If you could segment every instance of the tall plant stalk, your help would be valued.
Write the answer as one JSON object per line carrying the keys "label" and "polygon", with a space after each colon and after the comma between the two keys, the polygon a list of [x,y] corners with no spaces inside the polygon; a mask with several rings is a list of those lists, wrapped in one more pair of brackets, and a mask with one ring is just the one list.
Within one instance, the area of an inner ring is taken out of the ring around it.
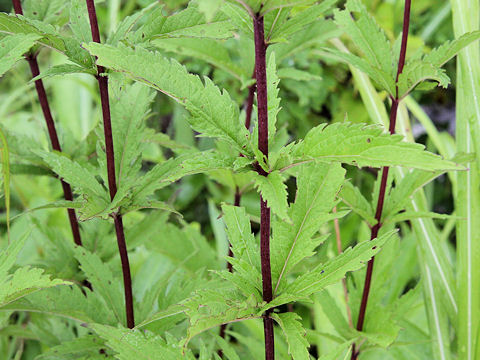
{"label": "tall plant stalk", "polygon": [[[396,83],[398,83],[398,79],[404,68],[407,47],[410,18],[411,0],[405,0],[401,46],[396,77]],[[380,187],[375,216],[377,223],[371,228],[371,240],[377,238],[380,229],[382,225],[381,221],[385,197],[389,170],[389,167],[383,167],[382,171]],[[362,331],[364,323],[373,272],[374,260],[373,256],[368,263],[359,313],[356,327],[358,331]],[[390,114],[389,129],[390,134],[394,134],[397,116],[399,101],[398,86],[396,86],[396,96],[392,98],[392,102]],[[358,359],[358,352],[354,343],[352,354],[352,360]]]}
{"label": "tall plant stalk", "polygon": [[[264,17],[257,13],[253,19],[255,50],[255,74],[257,82],[258,133],[258,149],[268,158],[268,107],[267,90],[266,67],[266,46],[264,34]],[[261,266],[263,295],[263,300],[267,302],[271,301],[273,296],[271,275],[270,254],[270,209],[264,199],[260,197],[261,212],[260,235]],[[274,341],[273,320],[270,315],[272,311],[270,308],[264,315],[265,356],[266,360],[274,360]],[[260,167],[257,168],[260,175],[265,176],[269,175]]]}
{"label": "tall plant stalk", "polygon": [[[102,110],[107,166],[108,183],[111,200],[115,197],[117,190],[115,170],[115,165],[111,118],[109,102],[108,83],[108,76],[102,75],[106,70],[101,66],[97,66],[97,74],[96,76],[99,86]],[[121,214],[116,213],[112,215],[114,222],[118,247],[122,266],[126,312],[127,327],[132,329],[135,325],[134,318],[132,287],[128,254],[125,239],[123,224]],[[100,36],[94,0],[86,0],[93,42],[100,43]]]}
{"label": "tall plant stalk", "polygon": [[[41,79],[35,81],[35,86],[38,97],[47,127],[50,141],[53,150],[61,152],[61,146],[58,137],[54,121],[51,112],[49,103],[43,83]],[[74,242],[81,247],[82,244],[78,220],[74,209],[67,209],[67,211]],[[37,58],[35,54],[29,54],[25,57],[29,64],[33,79],[40,74]],[[73,196],[71,186],[62,179],[60,179],[64,195],[64,199],[68,201],[73,201]],[[17,14],[23,15],[22,5],[20,0],[12,0],[15,13]]]}

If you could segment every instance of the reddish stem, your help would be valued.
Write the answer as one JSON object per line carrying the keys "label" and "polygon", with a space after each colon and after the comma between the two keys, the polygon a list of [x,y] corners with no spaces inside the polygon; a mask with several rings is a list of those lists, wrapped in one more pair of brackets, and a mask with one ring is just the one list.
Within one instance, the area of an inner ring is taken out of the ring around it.
{"label": "reddish stem", "polygon": [[[253,19],[255,48],[255,71],[257,94],[258,122],[258,149],[268,158],[268,108],[267,89],[266,66],[266,47],[264,35],[264,19],[262,15],[257,14]],[[270,255],[270,210],[263,198],[261,197],[260,249],[261,253],[261,266],[263,293],[263,300],[267,302],[271,302],[273,293],[272,289]],[[273,320],[270,316],[272,309],[264,313],[265,360],[274,360],[274,343]],[[265,176],[269,175],[260,167],[257,168],[260,175]]]}
{"label": "reddish stem", "polygon": [[[396,77],[396,84],[398,81],[399,77],[403,70],[405,62],[407,47],[409,27],[410,20],[411,0],[405,0],[403,23],[403,27],[401,47]],[[358,331],[362,331],[364,323],[373,272],[374,260],[373,256],[368,263],[359,313],[356,327]],[[389,167],[382,167],[382,173],[379,194],[375,216],[377,222],[375,226],[372,227],[371,234],[371,240],[377,238],[380,229],[382,225],[381,220],[386,191]],[[390,113],[389,130],[390,134],[394,134],[396,124],[399,102],[398,86],[397,84],[395,98],[392,98],[392,104]],[[354,343],[352,351],[352,360],[357,360],[360,350],[357,351]]]}
{"label": "reddish stem", "polygon": [[[113,141],[109,100],[108,85],[108,77],[100,75],[106,71],[102,66],[97,66],[97,79],[99,86],[102,110],[107,164],[108,183],[111,200],[115,197],[117,190],[115,170],[115,165]],[[120,214],[113,214],[115,226],[118,247],[121,261],[124,286],[124,291],[126,311],[127,327],[132,329],[135,325],[134,322],[134,314],[133,303],[132,286],[129,262],[123,226],[122,218]],[[94,0],[86,0],[93,42],[100,43],[100,36]]]}
{"label": "reddish stem", "polygon": [[[43,83],[41,79],[35,81],[35,85],[38,97],[47,127],[48,132],[52,148],[56,151],[61,152],[61,147],[50,108],[49,103]],[[71,230],[75,244],[81,246],[82,244],[78,221],[76,215],[75,209],[67,209]],[[39,68],[36,56],[32,55],[25,56],[29,64],[33,79],[40,74]],[[60,178],[64,195],[64,199],[68,201],[73,201],[73,196],[71,186]],[[24,15],[20,0],[13,0],[12,2],[16,14]]]}

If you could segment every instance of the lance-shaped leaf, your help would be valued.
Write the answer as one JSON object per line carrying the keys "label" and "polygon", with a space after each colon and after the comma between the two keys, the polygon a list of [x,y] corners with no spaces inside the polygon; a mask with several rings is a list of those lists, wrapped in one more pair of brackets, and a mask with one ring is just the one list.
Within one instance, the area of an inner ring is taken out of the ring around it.
{"label": "lance-shaped leaf", "polygon": [[312,270],[300,276],[286,286],[282,292],[263,308],[264,310],[294,301],[303,300],[307,299],[312,294],[322,290],[327,286],[335,283],[343,278],[347,272],[355,271],[365,266],[370,258],[380,251],[380,248],[396,231],[391,231],[374,240],[362,242],[353,248],[349,248],[341,254],[323,264],[319,265]]}
{"label": "lance-shaped leaf", "polygon": [[12,67],[18,61],[22,59],[24,54],[36,43],[34,42],[42,37],[36,34],[15,34],[6,37],[0,40],[0,77]]}
{"label": "lance-shaped leaf", "polygon": [[416,168],[429,171],[446,170],[465,170],[465,168],[450,161],[444,160],[439,156],[424,150],[424,145],[402,142],[403,136],[383,134],[383,129],[378,126],[367,126],[360,124],[337,123],[327,126],[323,124],[318,126],[309,131],[304,140],[295,146],[294,155],[297,159],[296,162],[302,162],[315,159],[327,162],[337,161],[363,167],[400,166]]}
{"label": "lance-shaped leaf", "polygon": [[135,43],[143,42],[158,38],[200,38],[223,39],[231,37],[235,28],[234,24],[230,22],[227,16],[221,12],[217,12],[208,22],[205,16],[199,9],[197,2],[190,2],[189,6],[184,10],[167,17],[164,14],[163,6],[157,7],[147,18],[144,24],[129,37],[129,40]]}
{"label": "lance-shaped leaf", "polygon": [[480,31],[475,31],[466,33],[454,40],[445,42],[439,47],[434,49],[429,53],[423,57],[423,61],[429,62],[435,66],[440,67],[454,57],[458,52],[471,43],[479,39],[480,39]]}
{"label": "lance-shaped leaf", "polygon": [[[348,0],[344,11],[335,11],[335,20],[345,31],[352,39],[355,44],[364,54],[369,64],[379,69],[393,78],[394,70],[394,62],[390,44],[383,30],[378,25],[373,17],[367,12],[366,8],[360,0]],[[356,20],[352,17],[351,12],[355,12],[355,16]]]}
{"label": "lance-shaped leaf", "polygon": [[398,94],[399,98],[402,98],[409,94],[415,87],[424,81],[429,80],[438,82],[438,86],[447,87],[450,81],[444,70],[436,66],[422,60],[413,60],[405,65],[403,72],[399,75],[398,84]]}
{"label": "lance-shaped leaf", "polygon": [[319,244],[319,239],[311,240],[321,225],[332,218],[330,213],[335,204],[335,199],[344,180],[345,170],[338,164],[314,163],[303,165],[297,178],[298,188],[295,203],[290,206],[287,212],[293,223],[288,223],[282,220],[275,220],[273,224],[273,239],[271,245],[272,280],[275,294],[280,291],[285,282],[286,275],[303,259],[313,255],[315,249]]}
{"label": "lance-shaped leaf", "polygon": [[105,344],[111,349],[116,352],[115,358],[121,360],[129,360],[133,359],[144,360],[176,360],[180,358],[194,359],[190,353],[186,356],[182,356],[182,349],[178,345],[167,343],[161,336],[148,332],[123,328],[119,328],[98,324],[89,325],[101,338],[105,340]]}
{"label": "lance-shaped leaf", "polygon": [[28,295],[43,289],[60,285],[67,285],[72,283],[64,281],[58,279],[52,280],[49,275],[44,275],[44,270],[39,268],[21,267],[11,274],[7,274],[13,266],[21,249],[30,233],[29,231],[21,237],[11,242],[9,246],[0,253],[0,308]]}
{"label": "lance-shaped leaf", "polygon": [[58,345],[52,347],[35,358],[38,360],[77,359],[96,359],[95,356],[99,354],[101,350],[105,348],[103,341],[99,341],[98,337],[94,335],[85,335],[69,341],[65,341]]}
{"label": "lance-shaped leaf", "polygon": [[75,250],[75,256],[79,262],[82,269],[92,286],[94,292],[99,294],[103,299],[106,305],[112,309],[119,323],[124,323],[125,321],[124,303],[123,292],[120,281],[114,277],[110,269],[99,257],[99,256],[90,252],[84,248],[77,247]]}
{"label": "lance-shaped leaf", "polygon": [[287,211],[288,207],[287,198],[286,186],[283,182],[283,177],[279,171],[275,171],[268,174],[268,176],[263,176],[252,172],[252,176],[254,176],[255,186],[262,196],[263,200],[267,202],[267,206],[271,209],[273,213],[285,221],[290,223],[291,221],[288,216]]}
{"label": "lance-shaped leaf", "polygon": [[277,314],[276,313],[272,314],[273,319],[279,324],[282,329],[288,345],[288,352],[294,360],[306,360],[310,359],[309,350],[308,352],[309,344],[306,338],[306,331],[300,322],[301,318],[295,313],[291,312]]}
{"label": "lance-shaped leaf", "polygon": [[84,46],[94,55],[98,57],[98,64],[114,70],[124,72],[133,78],[146,84],[171,97],[186,107],[192,115],[189,119],[192,128],[204,136],[217,137],[230,143],[236,151],[244,153],[251,153],[249,141],[249,133],[239,120],[239,110],[226,91],[221,92],[208,77],[204,77],[204,84],[198,76],[188,73],[184,67],[174,60],[168,60],[158,53],[150,52],[142,48],[132,49],[121,45],[116,48],[111,46],[92,43]]}

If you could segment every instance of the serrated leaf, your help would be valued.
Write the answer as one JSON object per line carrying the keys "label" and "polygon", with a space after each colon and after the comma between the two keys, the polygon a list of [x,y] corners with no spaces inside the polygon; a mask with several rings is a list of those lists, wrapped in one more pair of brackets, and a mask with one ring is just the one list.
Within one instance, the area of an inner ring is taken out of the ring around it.
{"label": "serrated leaf", "polygon": [[90,218],[103,211],[110,203],[106,189],[102,187],[93,174],[79,164],[69,159],[64,154],[53,152],[37,152],[49,166],[52,170],[73,187],[74,191],[86,199],[85,204],[80,210],[82,220],[83,219]]}
{"label": "serrated leaf", "polygon": [[399,166],[410,167],[428,171],[451,170],[461,170],[465,168],[450,161],[443,160],[440,156],[424,151],[424,145],[402,142],[403,136],[383,134],[382,128],[376,125],[368,126],[360,124],[337,123],[327,126],[323,124],[314,128],[307,133],[305,140],[297,145],[294,151],[298,161],[304,161],[312,159],[328,162],[336,161],[356,165],[360,167],[369,166],[373,167],[390,166]]}
{"label": "serrated leaf", "polygon": [[[287,39],[304,28],[308,25],[316,21],[323,14],[331,8],[338,0],[328,0],[308,7],[304,10],[298,12],[286,21],[274,27],[269,38],[269,43],[273,43]],[[286,12],[287,10],[283,9],[279,11],[283,11]]]}
{"label": "serrated leaf", "polygon": [[313,255],[315,249],[319,244],[320,239],[311,240],[322,224],[331,219],[330,213],[335,204],[336,196],[344,180],[345,171],[340,164],[334,164],[314,163],[303,165],[297,178],[298,186],[295,203],[288,208],[288,215],[292,223],[278,220],[274,221],[272,226],[273,236],[271,247],[272,282],[274,290],[274,294],[281,290],[285,284],[286,275],[303,259]]}
{"label": "serrated leaf", "polygon": [[275,171],[268,174],[268,176],[263,176],[252,172],[252,175],[254,175],[255,187],[260,193],[264,201],[266,201],[268,206],[272,212],[283,220],[291,224],[287,211],[288,207],[287,198],[286,186],[283,178],[279,171]]}
{"label": "serrated leaf", "polygon": [[272,52],[269,58],[266,71],[267,73],[267,84],[268,124],[268,131],[269,141],[273,141],[276,132],[276,128],[277,116],[280,110],[280,99],[278,95],[279,91],[279,83],[280,81],[277,75],[277,70],[275,57],[275,53]]}
{"label": "serrated leaf", "polygon": [[94,292],[99,294],[103,299],[105,303],[114,313],[119,323],[125,323],[124,299],[120,281],[114,277],[110,269],[97,255],[90,252],[86,249],[82,247],[75,247],[75,256],[87,278],[92,285]]}
{"label": "serrated leaf", "polygon": [[196,295],[190,299],[186,300],[183,304],[186,308],[186,313],[189,318],[189,326],[186,337],[184,340],[184,348],[193,337],[211,328],[224,324],[237,321],[256,318],[260,317],[256,302],[253,296],[246,300],[239,296],[239,294],[228,286],[216,284],[215,288],[202,290],[198,291]]}
{"label": "serrated leaf", "polygon": [[[151,40],[157,38],[178,38],[182,37],[224,39],[232,36],[232,32],[235,28],[233,25],[223,13],[217,12],[208,22],[203,12],[200,10],[197,2],[191,2],[186,9],[168,17],[163,16],[163,6],[154,10],[147,20],[145,24],[136,31],[130,39],[133,43],[137,43]],[[211,3],[209,8],[212,9]]]}
{"label": "serrated leaf", "polygon": [[380,248],[396,231],[391,231],[374,240],[362,242],[353,248],[349,248],[341,254],[323,264],[319,265],[312,270],[303,274],[285,287],[284,291],[275,298],[272,302],[268,303],[264,309],[270,308],[301,299],[307,299],[310,295],[323,289],[327,286],[335,283],[343,278],[347,272],[355,271],[365,266],[370,258],[380,251]]}
{"label": "serrated leaf", "polygon": [[57,65],[50,68],[44,71],[30,81],[36,81],[44,78],[56,76],[60,76],[77,73],[86,73],[94,75],[97,73],[93,69],[89,69],[73,64],[60,64],[62,65]]}
{"label": "serrated leaf", "polygon": [[477,40],[480,39],[480,31],[474,31],[462,35],[462,36],[454,40],[445,42],[439,47],[434,49],[423,57],[423,61],[428,62],[435,66],[439,67],[446,63],[465,47]]}
{"label": "serrated leaf", "polygon": [[184,67],[174,60],[169,60],[157,53],[150,52],[140,48],[133,50],[124,46],[116,48],[106,45],[91,43],[85,46],[92,54],[98,57],[97,63],[117,71],[125,72],[131,77],[148,85],[166,94],[186,107],[193,116],[188,119],[194,130],[201,132],[203,136],[217,137],[225,140],[231,144],[237,152],[250,153],[249,134],[246,128],[240,123],[238,106],[232,100],[226,91],[221,92],[210,79],[205,78],[205,84],[202,83],[199,77],[188,73]]}
{"label": "serrated leaf", "polygon": [[22,59],[24,54],[36,43],[34,42],[42,37],[36,34],[14,34],[5,37],[0,40],[0,77],[12,67],[18,61]]}
{"label": "serrated leaf", "polygon": [[[374,18],[368,13],[366,8],[360,0],[348,0],[344,11],[335,11],[335,20],[345,31],[351,38],[355,44],[364,54],[370,64],[393,77],[394,71],[394,62],[390,44],[384,32],[376,22]],[[355,16],[356,20],[353,19],[351,12],[356,12]]]}
{"label": "serrated leaf", "polygon": [[104,346],[103,342],[93,335],[86,335],[70,341],[64,341],[59,345],[52,347],[35,358],[38,360],[74,360],[86,357],[91,357],[97,355]]}
{"label": "serrated leaf", "polygon": [[227,72],[239,80],[242,81],[249,76],[245,71],[233,62],[226,48],[220,42],[210,39],[202,38],[198,39],[184,38],[168,38],[164,39],[154,39],[151,43],[156,47],[163,50],[181,55],[190,56],[207,62]]}
{"label": "serrated leaf", "polygon": [[4,279],[0,287],[0,307],[4,306],[39,290],[60,285],[69,285],[72,283],[70,282],[57,279],[52,280],[49,275],[44,275],[44,270],[39,268],[21,267],[15,271],[12,275]]}
{"label": "serrated leaf", "polygon": [[34,293],[5,306],[4,310],[35,312],[62,317],[86,323],[93,322],[97,322],[110,325],[117,324],[117,320],[110,308],[106,307],[98,295],[85,288],[81,290],[75,286],[70,287],[64,286],[46,289],[40,292]]}
{"label": "serrated leaf", "polygon": [[398,81],[398,95],[400,99],[408,95],[417,85],[426,80],[432,80],[438,82],[438,86],[447,87],[450,82],[450,80],[443,69],[422,60],[414,60],[407,63],[403,71],[399,76]]}
{"label": "serrated leaf", "polygon": [[[182,357],[181,351],[180,347],[172,344],[168,344],[161,336],[148,332],[119,328],[98,324],[91,324],[90,326],[105,342],[107,346],[117,353],[115,357],[120,360],[130,360],[134,359],[143,360],[177,360]],[[192,359],[189,355],[186,359]]]}
{"label": "serrated leaf", "polygon": [[310,358],[308,348],[310,346],[306,338],[306,332],[299,320],[302,320],[296,313],[290,312],[277,314],[273,312],[272,317],[279,325],[282,329],[288,345],[288,352],[294,360],[309,360]]}
{"label": "serrated leaf", "polygon": [[[343,202],[355,212],[359,215],[371,226],[375,225],[377,222],[374,215],[374,211],[370,203],[363,195],[358,188],[353,185],[349,181],[345,182],[339,195]],[[390,195],[388,198],[390,202]]]}
{"label": "serrated leaf", "polygon": [[395,96],[395,82],[390,74],[378,68],[371,64],[367,61],[357,56],[352,54],[339,51],[334,49],[324,48],[327,52],[342,61],[348,64],[353,66],[366,74],[381,88],[389,92],[393,96]]}

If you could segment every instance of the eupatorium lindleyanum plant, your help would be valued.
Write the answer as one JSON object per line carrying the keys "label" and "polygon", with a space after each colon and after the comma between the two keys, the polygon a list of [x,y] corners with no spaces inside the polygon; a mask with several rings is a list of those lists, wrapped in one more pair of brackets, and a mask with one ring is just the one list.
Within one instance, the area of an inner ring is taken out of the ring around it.
{"label": "eupatorium lindleyanum plant", "polygon": [[[465,196],[459,185],[477,195],[475,140],[457,153],[442,146],[441,136],[410,95],[450,84],[443,65],[463,50],[461,75],[467,71],[479,33],[474,25],[456,31],[457,39],[429,51],[409,46],[419,26],[412,15],[421,12],[408,0],[402,2],[403,26],[383,29],[361,0],[334,1],[244,0],[194,0],[180,4],[135,1],[99,3],[89,0],[53,1],[12,1],[13,13],[0,13],[0,73],[4,76],[6,121],[1,123],[2,165],[7,230],[0,256],[0,304],[2,333],[9,335],[0,340],[1,358],[76,359],[114,358],[127,359],[294,358],[351,359],[404,358],[413,353],[420,359],[463,357],[474,360],[477,344],[474,314],[480,297],[471,281],[477,260],[471,257],[474,205],[458,210],[467,217],[438,214],[430,210],[433,181],[447,172],[458,205]],[[461,293],[467,295],[466,309],[459,310],[448,236],[457,222],[461,255],[469,260],[457,275]],[[413,142],[406,105],[420,120],[441,157]],[[52,152],[37,122],[24,120],[37,117],[37,101],[45,116]],[[343,62],[347,64],[362,100],[353,96]],[[32,86],[21,61],[28,60],[37,92],[29,97]],[[462,104],[470,94],[467,79],[460,76]],[[62,211],[57,208],[67,208],[71,230],[67,233]],[[55,176],[61,180],[65,200],[59,199]],[[465,125],[459,129],[460,136],[471,136]],[[392,109],[389,122],[383,99]],[[442,219],[442,242],[436,218]],[[458,349],[449,334],[458,335]]]}

